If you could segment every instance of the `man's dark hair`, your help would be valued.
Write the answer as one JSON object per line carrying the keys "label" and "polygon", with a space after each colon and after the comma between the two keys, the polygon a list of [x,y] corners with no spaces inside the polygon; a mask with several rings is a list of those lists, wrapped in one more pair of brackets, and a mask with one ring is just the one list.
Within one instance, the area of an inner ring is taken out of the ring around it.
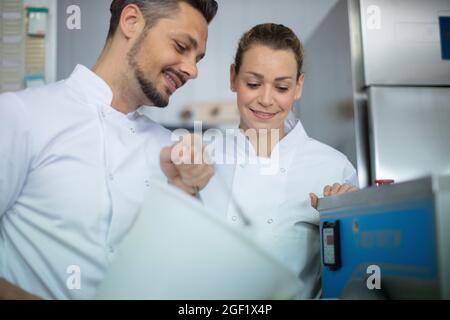
{"label": "man's dark hair", "polygon": [[190,5],[201,13],[207,22],[209,24],[215,16],[219,7],[215,0],[113,0],[110,9],[111,15],[110,26],[108,34],[108,39],[112,38],[116,31],[119,23],[122,11],[127,5],[134,4],[138,6],[146,19],[146,28],[148,29],[155,25],[158,20],[162,18],[166,18],[176,13],[179,7],[179,3],[183,2]]}

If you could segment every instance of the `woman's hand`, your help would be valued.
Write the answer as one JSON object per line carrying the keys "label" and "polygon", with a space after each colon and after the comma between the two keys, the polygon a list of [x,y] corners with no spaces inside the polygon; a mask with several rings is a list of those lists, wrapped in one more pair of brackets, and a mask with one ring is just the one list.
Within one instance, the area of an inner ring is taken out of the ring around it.
{"label": "woman's hand", "polygon": [[[328,185],[324,187],[323,191],[323,195],[326,196],[331,196],[337,194],[349,192],[354,192],[359,190],[358,188],[350,184],[342,184],[336,183],[332,185],[333,186]],[[314,209],[317,209],[318,201],[318,196],[314,193],[310,193],[311,205]]]}

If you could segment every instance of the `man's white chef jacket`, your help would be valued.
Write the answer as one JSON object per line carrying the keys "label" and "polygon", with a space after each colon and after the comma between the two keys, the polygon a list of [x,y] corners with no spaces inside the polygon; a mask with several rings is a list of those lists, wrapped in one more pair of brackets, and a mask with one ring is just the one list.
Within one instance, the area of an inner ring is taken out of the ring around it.
{"label": "man's white chef jacket", "polygon": [[68,79],[45,87],[0,95],[0,276],[27,291],[45,298],[68,299],[91,298],[114,255],[117,245],[130,227],[137,215],[145,190],[151,188],[149,178],[164,178],[159,166],[159,154],[162,147],[170,144],[170,132],[143,115],[140,109],[126,115],[111,108],[112,90],[102,79],[85,67],[79,65]]}

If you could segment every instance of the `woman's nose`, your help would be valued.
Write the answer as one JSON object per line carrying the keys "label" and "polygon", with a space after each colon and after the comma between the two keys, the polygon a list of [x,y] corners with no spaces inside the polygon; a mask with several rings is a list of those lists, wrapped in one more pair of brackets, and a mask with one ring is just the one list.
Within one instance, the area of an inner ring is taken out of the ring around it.
{"label": "woman's nose", "polygon": [[263,88],[262,92],[261,93],[259,101],[262,106],[265,107],[269,107],[273,104],[273,100],[272,91],[270,88]]}

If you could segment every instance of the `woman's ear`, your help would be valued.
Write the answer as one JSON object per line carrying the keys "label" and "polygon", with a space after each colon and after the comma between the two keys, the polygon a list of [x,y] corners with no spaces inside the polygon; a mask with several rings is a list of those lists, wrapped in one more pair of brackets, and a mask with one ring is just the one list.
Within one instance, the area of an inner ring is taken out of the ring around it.
{"label": "woman's ear", "polygon": [[236,71],[235,66],[233,63],[230,67],[230,88],[232,92],[236,92],[235,81],[236,83]]}
{"label": "woman's ear", "polygon": [[295,96],[295,100],[299,100],[302,95],[304,83],[305,78],[304,73],[300,73],[302,74],[298,77],[296,84],[296,86],[295,91],[296,89]]}

